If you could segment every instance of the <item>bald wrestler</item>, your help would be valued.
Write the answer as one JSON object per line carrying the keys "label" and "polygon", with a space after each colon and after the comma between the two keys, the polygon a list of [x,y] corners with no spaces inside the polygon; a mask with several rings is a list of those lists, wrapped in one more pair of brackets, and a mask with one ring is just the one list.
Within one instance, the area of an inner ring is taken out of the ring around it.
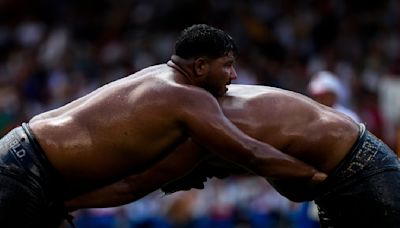
{"label": "bald wrestler", "polygon": [[[315,200],[319,208],[320,223],[322,227],[400,227],[400,164],[395,154],[380,140],[374,136],[362,125],[356,123],[347,116],[314,101],[300,94],[280,89],[262,86],[230,85],[227,94],[219,99],[223,112],[233,123],[250,136],[267,143],[284,152],[303,161],[328,174],[327,179],[320,184],[311,183],[306,179],[292,178],[282,179],[266,178],[281,194],[294,201]],[[242,174],[248,171],[215,156],[202,152],[204,144],[188,142],[180,146],[178,150],[142,174],[130,176],[119,182],[79,197],[66,203],[70,208],[115,206],[133,201],[160,187],[166,192],[171,192],[193,188],[203,188],[203,183],[209,177],[216,176],[222,178],[230,174]],[[297,168],[293,167],[292,172],[297,172]]]}
{"label": "bald wrestler", "polygon": [[[312,167],[302,162],[244,134],[224,116],[215,97],[223,95],[227,90],[226,86],[237,77],[233,64],[235,60],[236,46],[232,38],[221,30],[205,25],[194,25],[184,30],[178,38],[175,47],[175,53],[168,63],[149,67],[129,76],[103,86],[85,96],[54,110],[35,116],[29,122],[13,130],[0,140],[0,227],[57,227],[63,215],[63,201],[89,191],[114,182],[128,175],[142,172],[172,151],[176,146],[190,138],[198,144],[206,145],[207,150],[214,152],[228,160],[237,163],[261,176],[279,178],[301,178],[312,179],[318,172]],[[292,172],[293,168],[298,169],[296,173]]]}

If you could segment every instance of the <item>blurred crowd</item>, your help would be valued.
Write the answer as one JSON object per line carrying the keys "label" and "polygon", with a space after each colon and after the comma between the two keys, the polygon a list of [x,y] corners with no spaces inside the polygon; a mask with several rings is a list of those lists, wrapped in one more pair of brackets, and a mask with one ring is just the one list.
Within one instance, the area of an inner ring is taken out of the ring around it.
{"label": "blurred crowd", "polygon": [[[389,88],[400,87],[400,2],[395,0],[374,1],[370,0],[329,0],[325,1],[309,0],[236,0],[121,0],[117,1],[105,0],[93,1],[79,0],[1,0],[0,5],[0,135],[41,112],[55,108],[81,96],[108,82],[128,75],[147,66],[166,62],[173,51],[174,41],[180,30],[195,23],[206,23],[227,31],[236,40],[240,51],[236,66],[239,78],[235,83],[269,85],[291,90],[311,96],[309,83],[316,74],[322,71],[330,72],[339,82],[338,94],[340,105],[352,111],[375,134],[398,152],[400,115],[395,109],[400,99],[391,99],[396,105],[383,105],[387,100]],[[218,225],[249,224],[274,227],[293,227],[301,217],[307,217],[311,223],[315,221],[315,212],[307,209],[310,204],[295,204],[281,197],[265,182],[257,178],[245,178],[235,177],[224,181],[211,180],[205,191],[193,191],[160,197],[157,192],[137,202],[121,207],[108,209],[84,210],[76,214],[78,223],[85,224],[96,216],[98,222],[120,224],[116,227],[124,227],[145,221],[150,217],[157,226],[177,225],[208,226],[214,222],[222,222]],[[196,218],[203,218],[196,223]]]}

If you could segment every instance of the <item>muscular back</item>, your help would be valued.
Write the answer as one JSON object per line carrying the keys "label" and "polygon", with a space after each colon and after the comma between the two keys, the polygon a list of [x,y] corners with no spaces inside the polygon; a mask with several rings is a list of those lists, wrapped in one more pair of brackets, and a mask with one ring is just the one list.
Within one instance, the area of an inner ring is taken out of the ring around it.
{"label": "muscular back", "polygon": [[[348,117],[316,102],[300,94],[285,90],[264,86],[230,85],[227,95],[218,99],[224,113],[237,127],[250,136],[273,146],[281,151],[313,166],[317,169],[329,175],[349,151],[359,135],[359,126]],[[197,186],[207,177],[216,177],[223,178],[228,175],[246,173],[246,171],[235,165],[214,156],[199,165],[188,175],[163,187],[164,192],[172,192]],[[265,177],[281,194],[294,201],[303,201],[313,199],[318,182],[314,182],[307,178],[286,178],[278,179]],[[294,167],[288,167],[292,173],[299,173],[298,169]],[[270,169],[271,165],[266,165],[265,169]],[[151,170],[145,174],[151,176]]]}
{"label": "muscular back", "polygon": [[349,118],[300,94],[275,88],[263,86],[237,85],[231,85],[226,96],[219,100],[221,106],[226,116],[236,125],[242,130],[251,136],[259,140],[270,144],[283,152],[291,155],[312,165],[321,171],[328,173],[334,168],[345,155],[356,140],[358,133],[358,125]]}
{"label": "muscular back", "polygon": [[67,182],[77,183],[89,180],[93,183],[111,181],[129,173],[137,173],[164,155],[176,144],[185,139],[183,129],[179,124],[176,105],[172,99],[164,99],[173,96],[177,96],[188,89],[171,79],[173,75],[173,69],[164,64],[146,69],[135,74],[108,84],[77,100],[62,107],[35,117],[30,122],[30,126],[49,159],[65,178]]}

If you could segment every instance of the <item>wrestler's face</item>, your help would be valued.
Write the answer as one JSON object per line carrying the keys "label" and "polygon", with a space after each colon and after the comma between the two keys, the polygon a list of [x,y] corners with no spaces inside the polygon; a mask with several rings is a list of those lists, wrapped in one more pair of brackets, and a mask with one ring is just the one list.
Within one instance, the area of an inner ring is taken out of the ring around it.
{"label": "wrestler's face", "polygon": [[226,55],[222,57],[216,59],[212,59],[208,60],[208,71],[204,78],[202,87],[207,90],[215,96],[217,97],[222,96],[228,91],[227,87],[231,82],[231,81],[236,79],[237,77],[236,71],[234,67],[235,57],[231,52]]}

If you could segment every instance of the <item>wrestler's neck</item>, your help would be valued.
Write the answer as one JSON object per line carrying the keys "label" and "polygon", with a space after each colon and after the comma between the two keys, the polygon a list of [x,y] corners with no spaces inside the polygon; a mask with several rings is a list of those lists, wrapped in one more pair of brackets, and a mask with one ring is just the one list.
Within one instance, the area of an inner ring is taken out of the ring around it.
{"label": "wrestler's neck", "polygon": [[176,82],[183,84],[195,85],[195,86],[199,84],[199,79],[195,75],[193,64],[193,60],[188,60],[180,57],[176,55],[172,55],[170,61],[167,62],[167,65],[173,68],[180,73],[173,76]]}

